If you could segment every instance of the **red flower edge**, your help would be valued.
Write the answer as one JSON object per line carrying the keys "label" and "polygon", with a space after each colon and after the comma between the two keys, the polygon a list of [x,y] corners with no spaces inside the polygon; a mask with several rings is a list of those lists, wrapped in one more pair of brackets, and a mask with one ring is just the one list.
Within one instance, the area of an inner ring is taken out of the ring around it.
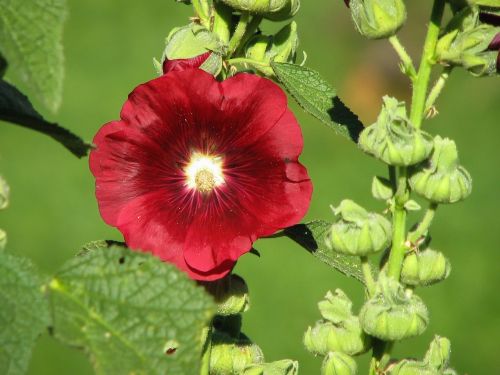
{"label": "red flower edge", "polygon": [[[217,81],[209,74],[197,68],[183,71],[174,71],[137,87],[129,96],[121,111],[121,120],[108,123],[101,128],[93,140],[97,148],[90,154],[90,168],[96,179],[96,195],[101,215],[105,222],[121,231],[129,247],[150,252],[165,261],[175,264],[195,279],[208,281],[218,279],[229,273],[240,256],[249,251],[257,238],[270,235],[281,229],[298,223],[307,211],[312,193],[312,184],[305,168],[297,161],[304,145],[301,130],[292,112],[288,109],[286,96],[280,88],[270,80],[249,74],[239,74],[223,82]],[[203,162],[214,163],[205,171]],[[206,180],[207,171],[215,172]],[[218,170],[222,177],[217,179]]]}

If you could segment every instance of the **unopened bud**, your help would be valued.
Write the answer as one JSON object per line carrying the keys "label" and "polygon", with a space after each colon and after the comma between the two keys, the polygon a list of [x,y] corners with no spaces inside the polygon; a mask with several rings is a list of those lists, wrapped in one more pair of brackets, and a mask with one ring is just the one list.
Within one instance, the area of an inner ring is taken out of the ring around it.
{"label": "unopened bud", "polygon": [[322,365],[321,370],[321,375],[355,375],[357,372],[357,366],[356,362],[353,358],[346,354],[338,352],[330,352],[325,358]]}
{"label": "unopened bud", "polygon": [[250,341],[246,336],[242,335],[239,339],[235,339],[225,334],[214,331],[212,338],[210,364],[210,375],[217,375],[240,374],[248,366],[254,363],[262,363],[264,359],[261,349]]}
{"label": "unopened bud", "polygon": [[435,369],[431,368],[424,363],[419,361],[409,360],[405,359],[392,365],[387,372],[387,375],[442,375],[442,373],[435,370]]}
{"label": "unopened bud", "polygon": [[426,159],[431,153],[433,145],[431,136],[427,133],[413,127],[408,118],[404,102],[399,102],[397,99],[386,96],[383,99],[383,107],[378,117],[377,122],[366,128],[360,133],[359,144],[360,148],[367,153],[390,165],[397,166],[408,166],[416,164]]}
{"label": "unopened bud", "polygon": [[381,215],[376,213],[368,212],[362,207],[350,200],[343,200],[339,207],[334,209],[336,220],[332,226],[329,233],[326,237],[326,245],[333,250],[346,254],[351,255],[363,256],[381,251],[389,246],[391,239],[391,224],[386,218]]}
{"label": "unopened bud", "polygon": [[444,337],[436,336],[431,343],[428,351],[425,356],[424,362],[434,369],[439,370],[443,370],[448,368],[451,352],[451,345],[450,340]]}
{"label": "unopened bud", "polygon": [[286,9],[290,13],[297,12],[299,5],[297,0],[222,0],[225,4],[237,10],[250,13],[263,15],[266,17],[271,17],[274,15],[281,14],[281,12],[287,13]]}
{"label": "unopened bud", "polygon": [[267,76],[272,76],[275,74],[269,65],[271,61],[278,62],[284,62],[291,63],[295,62],[298,43],[297,24],[294,22],[291,23],[283,27],[278,33],[273,36],[257,35],[250,39],[246,46],[246,57],[251,60],[254,60],[265,64],[256,64],[252,67],[261,73]]}
{"label": "unopened bud", "polygon": [[349,0],[349,6],[351,10],[352,18],[358,31],[364,36],[371,39],[376,39],[387,38],[396,34],[398,30],[402,27],[406,20],[407,15],[404,1],[400,0]]}
{"label": "unopened bud", "polygon": [[222,279],[212,282],[206,282],[202,283],[208,293],[213,296],[217,305],[217,310],[216,314],[223,316],[234,315],[242,313],[248,310],[250,305],[249,294],[247,285],[243,278],[234,274],[230,274]]}
{"label": "unopened bud", "polygon": [[426,286],[434,284],[447,278],[449,275],[451,267],[449,262],[442,253],[431,249],[424,249],[426,250],[410,253],[405,257],[401,273],[401,280],[404,284],[414,286]]}
{"label": "unopened bud", "polygon": [[428,163],[424,163],[414,168],[409,180],[412,190],[432,202],[439,203],[454,203],[464,199],[469,196],[472,190],[472,180],[470,175],[465,168],[459,165],[458,153],[455,142],[449,139],[436,136],[434,140],[434,150]]}
{"label": "unopened bud", "polygon": [[246,367],[242,374],[243,375],[297,375],[299,366],[298,362],[290,360],[275,361],[277,362],[258,364],[254,364]]}
{"label": "unopened bud", "polygon": [[363,333],[358,317],[353,317],[339,324],[335,324],[331,322],[323,320],[316,323],[314,327],[309,327],[304,336],[304,344],[307,350],[316,355],[325,355],[329,352],[336,351],[352,355],[360,354],[368,350],[370,342],[368,337]]}
{"label": "unopened bud", "polygon": [[426,307],[420,298],[414,294],[410,295],[406,294],[401,284],[391,277],[387,277],[384,273],[380,273],[375,295],[365,303],[360,312],[359,317],[363,330],[370,335],[385,341],[397,341],[406,338],[419,335],[426,329],[429,320],[428,311]]}
{"label": "unopened bud", "polygon": [[328,291],[326,295],[324,300],[320,301],[318,304],[319,309],[321,314],[324,319],[336,324],[340,324],[345,321],[353,317],[352,310],[352,302],[342,290],[336,288],[335,293]]}

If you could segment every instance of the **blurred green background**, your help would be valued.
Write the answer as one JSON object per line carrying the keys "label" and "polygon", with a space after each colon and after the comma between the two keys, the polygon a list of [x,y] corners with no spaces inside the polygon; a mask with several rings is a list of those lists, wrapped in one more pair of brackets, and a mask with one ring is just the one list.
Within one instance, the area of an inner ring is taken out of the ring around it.
{"label": "blurred green background", "polygon": [[[474,177],[474,194],[463,203],[440,209],[433,228],[433,247],[445,252],[451,260],[454,271],[445,283],[419,291],[430,308],[432,323],[424,335],[397,345],[395,355],[421,357],[434,334],[448,336],[453,344],[452,364],[462,374],[500,374],[498,340],[500,333],[500,246],[497,236],[500,232],[499,168],[500,160],[500,92],[498,79],[474,79],[460,70],[452,75],[438,106],[440,115],[426,124],[428,131],[456,139],[462,161]],[[59,114],[47,116],[90,140],[102,124],[117,117],[127,94],[138,84],[155,77],[151,58],[161,56],[164,38],[173,27],[185,24],[191,14],[190,8],[170,0],[127,1],[95,0],[69,0],[70,14],[65,31],[66,75],[63,105]],[[86,159],[78,160],[49,138],[18,127],[1,125],[0,135],[0,170],[12,187],[11,207],[0,214],[0,226],[8,231],[10,252],[32,258],[43,272],[52,273],[83,244],[94,239],[120,239],[120,233],[105,225],[98,214],[92,179]],[[357,282],[338,274],[286,239],[260,240],[256,245],[263,257],[243,256],[236,269],[247,281],[251,290],[252,307],[244,317],[244,331],[263,348],[268,360],[290,358],[300,360],[301,374],[319,374],[320,360],[307,353],[301,343],[303,332],[320,317],[316,305],[328,289],[343,288],[355,301],[358,309],[363,296]],[[406,79],[399,74],[396,57],[385,41],[368,42],[354,32],[348,12],[341,1],[304,1],[298,18],[301,45],[308,55],[307,65],[318,70],[339,89],[340,95],[367,124],[374,120],[384,93],[408,99],[410,87]],[[331,218],[329,204],[337,204],[342,198],[351,198],[373,209],[382,210],[382,205],[370,198],[369,189],[372,175],[386,173],[383,166],[294,106],[304,130],[305,146],[302,161],[309,169],[315,190],[308,218]],[[81,351],[65,348],[44,334],[36,347],[29,375],[92,374],[91,367]],[[418,55],[431,2],[413,2],[409,7],[409,22],[400,35],[413,57]]]}

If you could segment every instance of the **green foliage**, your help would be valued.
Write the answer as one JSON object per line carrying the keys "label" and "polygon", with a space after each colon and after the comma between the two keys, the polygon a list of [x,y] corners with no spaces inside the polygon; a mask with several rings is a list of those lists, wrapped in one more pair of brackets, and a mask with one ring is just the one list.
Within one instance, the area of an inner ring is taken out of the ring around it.
{"label": "green foliage", "polygon": [[48,324],[49,320],[48,307],[41,290],[41,282],[37,272],[29,260],[10,255],[0,250],[0,373],[4,375],[11,375],[24,374],[27,370],[33,347],[37,338]]}
{"label": "green foliage", "polygon": [[214,305],[210,297],[191,280],[173,266],[164,263],[148,254],[133,252],[126,248],[101,241],[92,243],[84,248],[82,254],[67,262],[48,285],[54,336],[66,344],[83,348],[90,357],[97,374],[170,374],[197,374],[203,342],[202,331],[213,314]]}
{"label": "green foliage", "polygon": [[55,123],[48,122],[34,109],[28,98],[15,87],[5,81],[0,80],[0,120],[17,124],[22,126],[45,134],[59,142],[77,157],[81,157],[86,156],[91,146],[69,131]]}
{"label": "green foliage", "polygon": [[340,254],[330,249],[326,245],[326,237],[332,228],[332,223],[320,220],[307,223],[295,225],[284,230],[285,235],[296,242],[320,260],[344,274],[354,278],[364,283],[364,278],[359,263],[358,258]]}
{"label": "green foliage", "polygon": [[19,78],[31,88],[37,96],[47,107],[53,111],[57,110],[61,102],[64,70],[63,65],[63,58],[62,37],[63,25],[66,15],[66,0],[8,0],[0,2],[0,51],[15,70]]}
{"label": "green foliage", "polygon": [[335,89],[330,86],[328,82],[323,79],[317,71],[294,64],[272,62],[271,65],[276,75],[287,90],[304,110],[321,121],[339,134],[357,142],[360,133],[363,129],[363,125],[355,114],[352,113],[337,96]]}

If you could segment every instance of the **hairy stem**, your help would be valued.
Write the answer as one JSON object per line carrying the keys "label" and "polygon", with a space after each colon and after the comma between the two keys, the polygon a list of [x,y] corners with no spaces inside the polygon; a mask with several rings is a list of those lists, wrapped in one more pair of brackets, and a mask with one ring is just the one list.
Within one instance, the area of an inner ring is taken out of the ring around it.
{"label": "hairy stem", "polygon": [[417,77],[414,83],[410,119],[412,123],[416,128],[420,128],[424,117],[425,103],[432,67],[435,63],[434,58],[436,46],[438,39],[442,19],[446,2],[445,0],[435,0],[433,5],[430,22],[428,28],[420,64]]}
{"label": "hairy stem", "polygon": [[201,24],[208,28],[209,28],[210,24],[210,11],[209,6],[207,2],[207,0],[192,0],[192,4],[194,9],[197,16],[200,20]]}
{"label": "hairy stem", "polygon": [[256,65],[260,66],[269,67],[269,64],[265,63],[261,61],[245,58],[235,58],[227,60],[227,63],[231,65],[242,64]]}
{"label": "hairy stem", "polygon": [[389,38],[389,41],[398,55],[403,65],[404,73],[409,76],[412,81],[415,79],[417,74],[412,59],[409,55],[404,47],[401,43],[396,35],[394,35]]}
{"label": "hairy stem", "polygon": [[260,15],[254,15],[248,25],[246,29],[245,33],[240,42],[239,46],[236,50],[236,55],[238,55],[242,52],[244,47],[250,38],[254,35],[262,21],[263,17]]}
{"label": "hairy stem", "polygon": [[407,189],[407,169],[404,167],[400,167],[399,171],[397,190],[394,199],[393,226],[392,246],[389,257],[388,264],[388,275],[398,280],[400,276],[403,261],[406,250],[405,242],[406,238],[406,210],[404,206],[408,198]]}
{"label": "hairy stem", "polygon": [[232,9],[224,4],[220,2],[214,2],[213,7],[213,23],[211,29],[224,43],[229,43],[230,38],[230,34],[232,13]]}
{"label": "hairy stem", "polygon": [[414,243],[427,232],[434,218],[438,205],[437,203],[430,203],[428,208],[423,218],[414,231],[410,232],[408,236],[408,240],[412,243]]}
{"label": "hairy stem", "polygon": [[425,111],[424,115],[427,116],[431,110],[444,87],[453,68],[451,67],[445,67],[442,72],[438,79],[432,88],[427,98],[425,106]]}
{"label": "hairy stem", "polygon": [[250,19],[250,14],[246,12],[241,14],[240,18],[233,35],[229,42],[229,50],[228,52],[230,56],[237,50],[241,43],[246,32]]}
{"label": "hairy stem", "polygon": [[368,257],[364,256],[361,257],[361,266],[366,285],[369,297],[373,295],[375,291],[375,285],[376,285],[375,281],[373,277],[372,270],[368,260]]}

